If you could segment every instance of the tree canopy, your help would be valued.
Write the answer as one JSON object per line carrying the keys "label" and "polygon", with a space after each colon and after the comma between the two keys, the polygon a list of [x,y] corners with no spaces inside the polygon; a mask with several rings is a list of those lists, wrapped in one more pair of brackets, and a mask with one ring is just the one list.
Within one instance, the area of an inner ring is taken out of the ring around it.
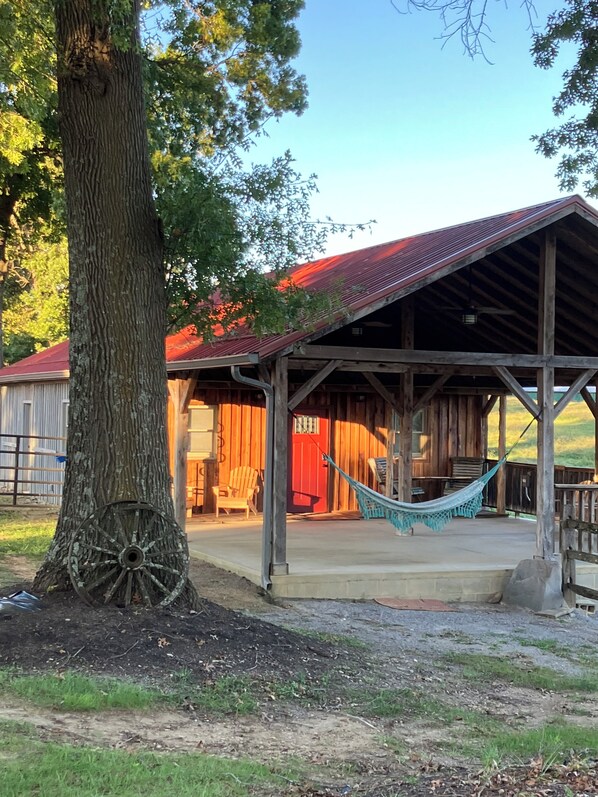
{"label": "tree canopy", "polygon": [[[523,0],[522,5],[527,12],[532,36],[531,52],[536,66],[545,69],[554,68],[558,55],[563,53],[573,61],[563,74],[563,88],[553,100],[552,110],[555,116],[564,121],[550,130],[533,136],[537,152],[549,158],[559,158],[556,175],[562,190],[575,191],[580,184],[589,196],[598,197],[598,2],[594,0],[559,0],[561,8],[549,15],[543,31],[537,30],[537,18],[534,0]],[[483,0],[391,0],[397,9],[410,8],[437,13],[441,19],[444,39],[459,38],[467,55],[486,57],[486,46],[491,39],[491,4]]]}
{"label": "tree canopy", "polygon": [[[251,164],[251,143],[269,121],[287,112],[301,113],[307,105],[305,80],[290,65],[300,46],[295,20],[303,4],[300,0],[262,2],[169,0],[165,3],[149,3],[141,14],[141,48],[145,102],[155,198],[163,229],[170,327],[194,322],[200,331],[209,335],[216,314],[220,323],[233,324],[242,316],[260,333],[276,331],[298,322],[318,300],[288,285],[288,302],[276,287],[288,267],[322,249],[328,232],[342,226],[312,222],[308,203],[315,188],[314,176],[300,176],[288,151],[268,164]],[[10,237],[40,238],[40,251],[48,251],[47,235],[53,236],[63,222],[62,159],[57,123],[53,3],[18,0],[14,14],[12,3],[0,3],[0,234],[5,276],[16,257],[10,257]],[[28,340],[30,346],[59,339],[30,332],[31,313],[21,314],[25,328],[14,330],[15,310],[34,300],[33,281],[24,280],[25,268],[9,284],[7,335],[10,339],[12,360]],[[118,0],[100,5],[110,12],[115,39],[127,37],[118,15],[127,4]]]}

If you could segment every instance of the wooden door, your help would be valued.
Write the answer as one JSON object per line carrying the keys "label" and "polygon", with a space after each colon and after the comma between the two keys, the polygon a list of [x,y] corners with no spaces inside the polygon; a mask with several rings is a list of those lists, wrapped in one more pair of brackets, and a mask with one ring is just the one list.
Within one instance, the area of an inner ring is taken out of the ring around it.
{"label": "wooden door", "polygon": [[322,452],[329,452],[329,420],[326,411],[319,409],[311,409],[297,412],[291,417],[289,476],[288,511],[296,513],[327,512],[329,508],[328,497],[328,465],[323,461]]}

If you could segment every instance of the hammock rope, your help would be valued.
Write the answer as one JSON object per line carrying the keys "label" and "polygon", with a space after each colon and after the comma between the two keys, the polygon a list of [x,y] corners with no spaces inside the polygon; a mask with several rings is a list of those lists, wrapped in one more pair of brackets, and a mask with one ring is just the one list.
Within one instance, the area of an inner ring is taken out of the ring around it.
{"label": "hammock rope", "polygon": [[440,532],[455,517],[474,518],[482,508],[484,488],[506,460],[506,457],[501,458],[494,466],[479,478],[461,489],[450,494],[439,498],[415,504],[397,501],[381,494],[354,479],[341,469],[328,455],[324,454],[324,458],[349,484],[355,492],[360,511],[365,519],[384,518],[403,534],[408,534],[415,523],[422,523],[433,531]]}

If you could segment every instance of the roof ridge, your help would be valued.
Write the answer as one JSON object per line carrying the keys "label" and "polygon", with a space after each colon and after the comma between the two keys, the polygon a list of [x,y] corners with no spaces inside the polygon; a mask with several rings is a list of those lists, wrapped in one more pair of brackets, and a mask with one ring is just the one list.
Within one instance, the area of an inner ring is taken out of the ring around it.
{"label": "roof ridge", "polygon": [[407,235],[387,241],[333,255],[328,255],[291,267],[290,274],[307,266],[338,258],[376,250],[380,248],[392,246],[404,241],[437,234],[460,228],[464,228],[499,218],[546,208],[552,205],[564,204],[573,200],[577,200],[598,217],[598,212],[591,206],[578,194],[573,194],[513,210],[490,215],[464,222],[457,223],[421,232]]}

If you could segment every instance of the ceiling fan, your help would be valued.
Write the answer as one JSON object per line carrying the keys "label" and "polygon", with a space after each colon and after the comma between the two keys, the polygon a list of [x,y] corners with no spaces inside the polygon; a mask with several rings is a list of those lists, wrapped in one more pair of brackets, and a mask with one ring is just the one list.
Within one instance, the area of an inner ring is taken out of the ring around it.
{"label": "ceiling fan", "polygon": [[461,322],[465,325],[475,325],[478,321],[479,315],[501,315],[503,316],[512,315],[516,312],[509,308],[493,306],[481,306],[475,303],[473,293],[471,267],[468,268],[468,301],[462,305],[441,307],[440,309],[447,312],[452,312],[460,315]]}

